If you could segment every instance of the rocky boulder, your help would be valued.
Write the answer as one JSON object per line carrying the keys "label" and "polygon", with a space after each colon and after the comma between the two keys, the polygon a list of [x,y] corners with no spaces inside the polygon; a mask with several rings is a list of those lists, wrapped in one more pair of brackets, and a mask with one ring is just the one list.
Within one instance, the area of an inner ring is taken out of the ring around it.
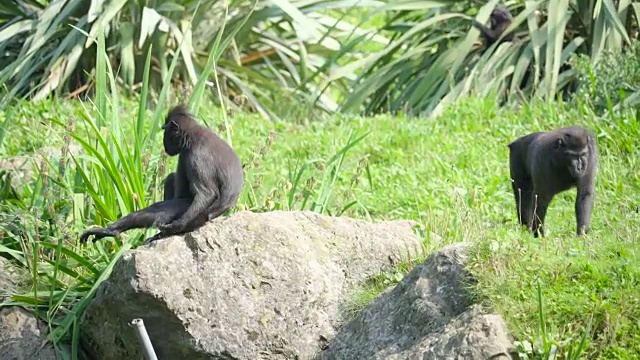
{"label": "rocky boulder", "polygon": [[4,301],[7,296],[14,290],[16,285],[15,276],[15,272],[12,265],[9,260],[8,260],[0,256],[0,304]]}
{"label": "rocky boulder", "polygon": [[81,336],[86,349],[97,359],[141,359],[140,343],[128,323],[135,318],[142,318],[159,359],[309,359],[319,352],[334,335],[341,322],[341,307],[348,291],[371,276],[390,269],[400,261],[421,254],[421,242],[414,232],[415,222],[405,221],[373,223],[346,218],[329,217],[310,212],[274,212],[258,214],[244,211],[225,218],[218,218],[193,233],[161,240],[129,252],[117,262],[109,279],[100,285],[95,297],[84,313],[81,325]]}
{"label": "rocky boulder", "polygon": [[44,360],[55,359],[55,351],[50,343],[47,343],[47,328],[46,324],[38,319],[34,314],[27,310],[17,306],[3,306],[2,304],[15,289],[17,272],[9,260],[0,256],[0,359],[5,360],[26,360],[37,359]]}
{"label": "rocky boulder", "polygon": [[0,359],[5,360],[56,360],[56,353],[52,346],[47,340],[47,325],[43,322],[36,318],[34,314],[18,306],[0,307]]}
{"label": "rocky boulder", "polygon": [[487,359],[512,359],[513,340],[502,318],[497,315],[487,314],[478,306],[472,304],[471,297],[467,289],[475,282],[465,268],[468,259],[466,243],[459,243],[445,248],[431,255],[421,264],[415,267],[398,285],[379,296],[343,327],[330,342],[328,348],[318,355],[315,359],[436,359],[440,360]]}

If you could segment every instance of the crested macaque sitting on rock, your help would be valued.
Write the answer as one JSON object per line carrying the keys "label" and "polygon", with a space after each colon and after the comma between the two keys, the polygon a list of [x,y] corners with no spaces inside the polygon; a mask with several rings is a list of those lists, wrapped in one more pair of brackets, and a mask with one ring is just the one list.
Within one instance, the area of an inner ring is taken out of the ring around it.
{"label": "crested macaque sitting on rock", "polygon": [[521,137],[509,144],[510,156],[510,173],[518,218],[521,225],[526,225],[529,230],[534,232],[534,236],[544,235],[544,222],[548,207],[555,195],[573,187],[577,188],[575,211],[578,235],[589,233],[590,227],[590,220],[595,194],[595,178],[598,165],[598,151],[595,138],[586,128],[571,126],[547,132],[537,132]]}
{"label": "crested macaque sitting on rock", "polygon": [[92,234],[95,241],[104,237],[115,236],[129,229],[157,227],[161,232],[148,239],[146,243],[171,235],[187,233],[200,227],[208,221],[217,217],[235,205],[243,188],[244,176],[240,159],[230,145],[209,129],[197,123],[185,107],[180,105],[170,110],[165,120],[163,142],[165,152],[170,156],[179,155],[176,171],[168,175],[164,184],[164,199],[145,208],[127,215],[105,228],[92,228],[85,231],[80,238],[81,243],[85,243]]}
{"label": "crested macaque sitting on rock", "polygon": [[[497,41],[511,23],[513,19],[512,15],[506,7],[502,5],[498,5],[493,10],[490,16],[491,29],[475,20],[471,24],[480,30],[485,40],[487,48]],[[514,37],[513,33],[509,33],[499,42],[501,43],[505,41],[513,41]]]}

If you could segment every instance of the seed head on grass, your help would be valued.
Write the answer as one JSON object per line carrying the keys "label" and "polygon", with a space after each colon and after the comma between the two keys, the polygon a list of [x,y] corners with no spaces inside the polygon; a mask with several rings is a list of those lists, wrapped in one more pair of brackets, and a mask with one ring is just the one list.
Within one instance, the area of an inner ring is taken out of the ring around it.
{"label": "seed head on grass", "polygon": [[287,180],[282,180],[278,182],[276,187],[272,189],[265,200],[265,204],[268,210],[271,211],[275,209],[281,209],[286,208],[287,200],[287,195],[291,190],[294,186]]}
{"label": "seed head on grass", "polygon": [[271,130],[268,135],[263,144],[256,151],[252,151],[252,156],[249,163],[252,168],[256,169],[260,168],[262,159],[268,152],[270,148],[277,138],[278,137],[278,133],[272,130]]}
{"label": "seed head on grass", "polygon": [[164,151],[162,151],[158,163],[156,170],[156,174],[155,178],[154,185],[151,190],[151,198],[154,198],[156,193],[157,193],[162,182],[166,175],[166,167],[168,156]]}
{"label": "seed head on grass", "polygon": [[355,172],[351,178],[350,184],[351,188],[354,188],[358,186],[363,172],[364,170],[368,165],[368,155],[363,157],[358,161],[358,163]]}
{"label": "seed head on grass", "polygon": [[44,154],[40,154],[41,158],[39,170],[40,175],[42,179],[43,202],[45,203],[47,207],[48,217],[55,221],[55,215],[54,200],[51,195],[51,190],[49,184],[49,175],[48,162],[47,158]]}
{"label": "seed head on grass", "polygon": [[65,128],[65,134],[63,138],[63,144],[61,150],[59,165],[59,169],[60,177],[64,177],[66,172],[67,160],[69,152],[71,141],[71,133],[73,133],[75,126],[73,119],[70,118]]}
{"label": "seed head on grass", "polygon": [[[264,143],[256,150],[252,151],[252,155],[250,159],[245,168],[246,171],[250,169],[257,170],[262,167],[262,160],[266,155],[270,148],[277,138],[278,134],[274,131],[270,131]],[[256,190],[262,186],[263,176],[264,175],[260,174],[254,179],[252,179],[250,187],[254,197],[254,204],[257,204],[258,202],[255,196]]]}
{"label": "seed head on grass", "polygon": [[362,174],[364,170],[368,165],[368,155],[360,159],[357,164],[356,169],[350,179],[350,186],[346,188],[343,192],[343,198],[346,199],[351,198],[356,196],[355,190],[360,184]]}
{"label": "seed head on grass", "polygon": [[306,181],[304,189],[305,193],[309,195],[313,194],[313,190],[316,183],[315,177],[311,177]]}
{"label": "seed head on grass", "polygon": [[181,91],[180,96],[180,103],[182,104],[186,103],[191,96],[193,90],[192,86],[184,86]]}
{"label": "seed head on grass", "polygon": [[147,168],[150,161],[150,156],[151,156],[150,152],[145,152],[142,156],[142,168],[145,169]]}
{"label": "seed head on grass", "polygon": [[134,203],[134,207],[135,211],[139,210],[140,208],[139,202],[139,198],[137,194],[138,193],[132,192],[132,198]]}

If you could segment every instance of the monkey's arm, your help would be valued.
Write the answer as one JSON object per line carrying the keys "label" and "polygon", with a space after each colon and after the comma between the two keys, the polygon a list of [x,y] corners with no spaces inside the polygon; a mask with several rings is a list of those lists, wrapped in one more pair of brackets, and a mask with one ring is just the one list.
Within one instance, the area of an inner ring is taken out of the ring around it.
{"label": "monkey's arm", "polygon": [[590,219],[594,201],[595,187],[593,175],[587,172],[587,175],[578,181],[575,205],[575,210],[577,226],[576,232],[578,236],[589,232],[590,228]]}
{"label": "monkey's arm", "polygon": [[471,23],[475,27],[480,31],[487,42],[487,45],[489,45],[496,41],[500,36],[501,32],[496,31],[498,30],[491,29],[482,24],[475,20]]}
{"label": "monkey's arm", "polygon": [[158,228],[163,232],[167,234],[175,234],[185,232],[193,228],[193,224],[196,222],[200,223],[203,218],[206,223],[208,209],[219,199],[220,194],[217,186],[211,185],[208,187],[202,188],[193,192],[197,194],[188,209],[180,216],[171,222],[165,223],[164,224],[158,223]]}
{"label": "monkey's arm", "polygon": [[590,220],[595,198],[595,179],[598,166],[598,147],[594,136],[590,134],[588,138],[588,149],[589,153],[588,160],[588,168],[586,174],[582,177],[578,179],[577,186],[577,190],[575,206],[575,210],[577,226],[577,235],[586,234],[590,231]]}
{"label": "monkey's arm", "polygon": [[148,228],[169,222],[181,215],[189,208],[190,203],[190,199],[175,199],[158,202],[153,204],[148,207],[129,214],[116,221],[105,228],[98,227],[86,230],[80,237],[80,242],[85,243],[91,235],[94,235],[93,242],[105,237],[116,236],[125,231],[137,228]]}

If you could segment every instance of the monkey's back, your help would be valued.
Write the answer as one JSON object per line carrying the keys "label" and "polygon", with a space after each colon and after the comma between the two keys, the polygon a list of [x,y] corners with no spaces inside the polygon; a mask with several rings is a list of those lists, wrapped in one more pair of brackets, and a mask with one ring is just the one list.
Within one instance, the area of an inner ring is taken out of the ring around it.
{"label": "monkey's back", "polygon": [[532,160],[532,145],[544,132],[534,132],[521,137],[508,144],[510,151],[510,158],[512,167],[518,167],[518,172],[524,172],[529,178],[531,175],[531,171],[530,166],[526,166],[526,164],[531,164]]}
{"label": "monkey's back", "polygon": [[207,153],[211,156],[209,163],[213,171],[212,173],[220,190],[220,196],[223,203],[234,203],[238,199],[243,187],[244,181],[244,173],[242,167],[241,161],[235,150],[223,139],[217,134],[210,129],[200,125],[206,131],[201,131],[203,138],[200,143],[207,145]]}

